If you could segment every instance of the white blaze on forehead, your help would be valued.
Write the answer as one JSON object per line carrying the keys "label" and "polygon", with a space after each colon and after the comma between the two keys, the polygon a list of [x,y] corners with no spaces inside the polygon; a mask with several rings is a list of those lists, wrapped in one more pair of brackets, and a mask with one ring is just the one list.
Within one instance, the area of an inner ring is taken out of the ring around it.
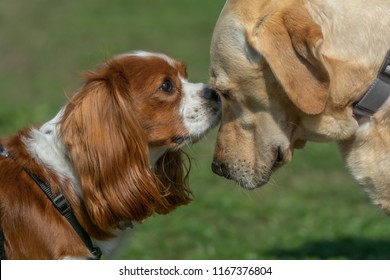
{"label": "white blaze on forehead", "polygon": [[[136,52],[132,52],[125,54],[123,54],[123,56],[133,56],[144,58],[158,58],[163,60],[169,64],[170,66],[175,67],[175,63],[174,59],[173,59],[167,55],[160,53],[156,53],[144,51],[134,51]],[[122,56],[122,55],[118,55],[121,56]]]}

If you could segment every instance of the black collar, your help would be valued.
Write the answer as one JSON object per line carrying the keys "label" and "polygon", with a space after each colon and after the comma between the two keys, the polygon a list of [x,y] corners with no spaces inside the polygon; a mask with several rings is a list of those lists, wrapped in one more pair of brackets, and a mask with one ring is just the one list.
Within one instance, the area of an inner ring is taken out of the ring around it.
{"label": "black collar", "polygon": [[353,110],[354,115],[358,118],[368,117],[376,113],[379,109],[386,101],[390,95],[390,49],[385,58],[382,66],[379,72],[377,77],[368,90],[357,104],[354,105]]}
{"label": "black collar", "polygon": [[[51,201],[56,209],[64,216],[71,225],[76,232],[94,257],[92,259],[100,259],[102,254],[98,247],[94,247],[92,242],[89,236],[79,223],[76,217],[70,207],[66,199],[62,194],[54,195],[51,190],[51,186],[46,182],[45,182],[32,173],[27,169],[24,166],[23,169],[32,179],[40,188]],[[0,144],[0,156],[14,160],[14,159],[9,153],[7,149]],[[5,250],[3,249],[4,244],[0,245],[1,251]],[[3,257],[5,257],[5,252],[0,252]]]}

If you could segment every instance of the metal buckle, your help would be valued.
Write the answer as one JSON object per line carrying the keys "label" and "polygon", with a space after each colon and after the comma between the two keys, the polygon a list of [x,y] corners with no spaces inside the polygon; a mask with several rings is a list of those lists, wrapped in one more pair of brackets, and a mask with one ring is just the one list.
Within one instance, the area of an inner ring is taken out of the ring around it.
{"label": "metal buckle", "polygon": [[93,255],[95,260],[100,260],[102,255],[102,253],[99,247],[93,247],[93,250],[91,252]]}
{"label": "metal buckle", "polygon": [[59,195],[53,199],[53,203],[57,210],[63,215],[64,215],[70,211],[71,209],[68,204],[65,197],[61,194]]}
{"label": "metal buckle", "polygon": [[5,148],[0,144],[0,155],[4,157],[8,158],[9,156],[8,150]]}
{"label": "metal buckle", "polygon": [[389,77],[390,75],[390,65],[387,65],[385,69],[384,68],[384,73],[388,75]]}

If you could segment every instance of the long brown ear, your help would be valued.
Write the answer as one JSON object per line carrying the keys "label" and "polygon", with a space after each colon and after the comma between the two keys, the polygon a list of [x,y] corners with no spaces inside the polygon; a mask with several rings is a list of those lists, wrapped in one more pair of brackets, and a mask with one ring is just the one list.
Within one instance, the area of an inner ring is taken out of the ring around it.
{"label": "long brown ear", "polygon": [[304,8],[299,6],[295,7],[290,6],[287,11],[279,14],[264,18],[257,26],[253,34],[248,36],[248,40],[251,45],[263,55],[270,66],[275,76],[282,85],[290,100],[304,113],[313,115],[321,113],[324,109],[328,96],[329,80],[329,76],[325,68],[317,54],[323,38],[320,27],[313,21],[308,13]]}
{"label": "long brown ear", "polygon": [[[170,151],[166,153],[160,158],[156,164],[155,171],[156,176],[160,179],[161,184],[161,188],[165,188],[166,192],[165,197],[167,203],[157,208],[156,211],[161,214],[165,214],[171,211],[177,207],[181,205],[188,204],[191,200],[191,192],[188,186],[188,175],[191,167],[191,163],[189,157],[185,153],[180,150],[176,151]],[[187,156],[189,166],[185,166],[183,162],[183,156]]]}
{"label": "long brown ear", "polygon": [[120,221],[140,221],[152,214],[156,206],[165,203],[158,186],[158,180],[149,167],[147,140],[133,112],[128,83],[118,69],[114,70],[106,67],[88,75],[86,84],[73,98],[65,109],[61,124],[62,137],[81,185],[84,202],[91,220],[102,229],[106,229],[116,227]]}

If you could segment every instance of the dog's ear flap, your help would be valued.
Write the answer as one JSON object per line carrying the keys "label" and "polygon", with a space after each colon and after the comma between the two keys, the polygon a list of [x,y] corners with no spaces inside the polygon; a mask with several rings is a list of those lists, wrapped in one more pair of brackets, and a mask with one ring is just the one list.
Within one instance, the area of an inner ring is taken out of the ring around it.
{"label": "dog's ear flap", "polygon": [[61,125],[63,141],[69,153],[69,160],[71,161],[81,186],[83,199],[87,210],[92,222],[103,230],[115,228],[120,221],[142,221],[153,213],[157,205],[166,203],[162,193],[158,186],[158,180],[149,167],[147,140],[133,111],[129,99],[131,95],[127,93],[128,87],[120,72],[104,69],[88,74],[86,83],[72,99],[65,109]]}
{"label": "dog's ear flap", "polygon": [[271,18],[264,18],[257,24],[255,29],[252,34],[247,36],[249,44],[264,56],[275,76],[282,86],[290,99],[300,110],[307,114],[314,115],[321,113],[324,109],[328,96],[329,80],[329,76],[318,54],[319,48],[323,39],[322,33],[320,28],[311,18],[307,11],[299,7],[290,7],[288,11],[280,14]]}

